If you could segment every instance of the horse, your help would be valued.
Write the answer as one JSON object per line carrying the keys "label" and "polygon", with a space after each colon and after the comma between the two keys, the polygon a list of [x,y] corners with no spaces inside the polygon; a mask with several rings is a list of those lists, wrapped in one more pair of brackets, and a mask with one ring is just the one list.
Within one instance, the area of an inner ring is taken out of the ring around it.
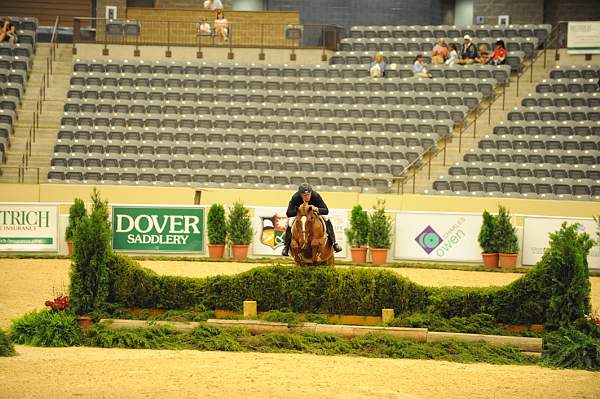
{"label": "horse", "polygon": [[310,264],[315,266],[326,264],[332,266],[334,265],[334,252],[327,238],[325,222],[318,214],[317,208],[305,202],[298,207],[298,212],[294,223],[291,228],[292,232],[291,253],[296,263],[302,265]]}

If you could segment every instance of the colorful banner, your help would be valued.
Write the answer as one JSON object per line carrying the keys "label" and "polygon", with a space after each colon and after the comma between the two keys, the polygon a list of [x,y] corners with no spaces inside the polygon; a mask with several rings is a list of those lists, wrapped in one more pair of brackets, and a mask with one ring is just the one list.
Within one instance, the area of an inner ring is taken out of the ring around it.
{"label": "colorful banner", "polygon": [[567,50],[569,54],[600,54],[600,21],[577,21],[577,22],[568,22]]}
{"label": "colorful banner", "polygon": [[479,214],[416,213],[402,212],[396,214],[394,258],[399,259],[414,260],[443,261],[481,262],[481,251],[477,240],[483,217]]}
{"label": "colorful banner", "polygon": [[24,203],[26,204],[0,204],[0,251],[37,252],[54,252],[58,251],[58,206],[54,205],[32,204]]}
{"label": "colorful banner", "polygon": [[[253,255],[263,255],[271,256],[280,255],[284,245],[285,231],[287,226],[286,207],[256,207],[253,219],[254,238],[252,245],[252,251]],[[347,257],[346,250],[346,241],[345,230],[348,226],[348,211],[337,209],[330,209],[328,216],[334,227],[337,242],[342,246],[343,250],[335,255],[338,259]]]}
{"label": "colorful banner", "polygon": [[144,252],[181,252],[190,253],[195,252],[204,253],[204,238],[205,212],[204,208],[198,207],[143,206],[112,206],[113,249],[117,251]]}
{"label": "colorful banner", "polygon": [[[577,223],[579,231],[588,233],[594,239],[596,238],[597,224],[593,219],[573,218],[547,217],[532,217],[528,216],[524,218],[524,230],[522,250],[522,265],[534,265],[540,261],[545,250],[549,245],[549,234],[558,231],[564,221],[570,224]],[[600,247],[596,245],[592,247],[588,256],[588,268],[600,268]]]}

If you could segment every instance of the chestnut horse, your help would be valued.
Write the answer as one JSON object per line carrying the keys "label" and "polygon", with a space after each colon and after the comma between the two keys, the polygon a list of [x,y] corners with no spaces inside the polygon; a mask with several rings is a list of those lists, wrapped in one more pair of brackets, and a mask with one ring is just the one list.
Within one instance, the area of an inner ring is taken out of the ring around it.
{"label": "chestnut horse", "polygon": [[324,220],[318,215],[317,208],[305,202],[299,206],[295,221],[291,228],[292,232],[291,253],[297,264],[303,265],[307,264],[316,265],[334,265],[334,253],[330,243],[328,243]]}

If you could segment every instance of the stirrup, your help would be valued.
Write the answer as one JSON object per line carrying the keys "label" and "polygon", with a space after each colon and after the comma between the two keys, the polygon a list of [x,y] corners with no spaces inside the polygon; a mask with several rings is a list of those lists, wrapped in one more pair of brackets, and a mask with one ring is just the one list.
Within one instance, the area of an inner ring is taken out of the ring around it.
{"label": "stirrup", "polygon": [[281,255],[284,256],[289,256],[289,247],[285,246],[282,251]]}
{"label": "stirrup", "polygon": [[333,248],[336,253],[338,253],[342,251],[342,249],[340,245],[337,242],[333,244]]}

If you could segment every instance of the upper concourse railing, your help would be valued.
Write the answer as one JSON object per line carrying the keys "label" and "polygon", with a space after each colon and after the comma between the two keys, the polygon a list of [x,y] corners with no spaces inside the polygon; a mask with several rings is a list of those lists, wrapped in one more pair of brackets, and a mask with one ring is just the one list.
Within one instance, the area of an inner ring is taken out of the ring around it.
{"label": "upper concourse railing", "polygon": [[207,20],[208,26],[202,26],[198,20],[110,20],[95,18],[75,18],[73,25],[73,47],[80,43],[91,43],[109,45],[164,46],[210,47],[235,48],[296,49],[319,49],[336,51],[339,43],[344,34],[344,29],[338,26],[314,24],[271,24],[249,23],[229,23],[225,26]]}

